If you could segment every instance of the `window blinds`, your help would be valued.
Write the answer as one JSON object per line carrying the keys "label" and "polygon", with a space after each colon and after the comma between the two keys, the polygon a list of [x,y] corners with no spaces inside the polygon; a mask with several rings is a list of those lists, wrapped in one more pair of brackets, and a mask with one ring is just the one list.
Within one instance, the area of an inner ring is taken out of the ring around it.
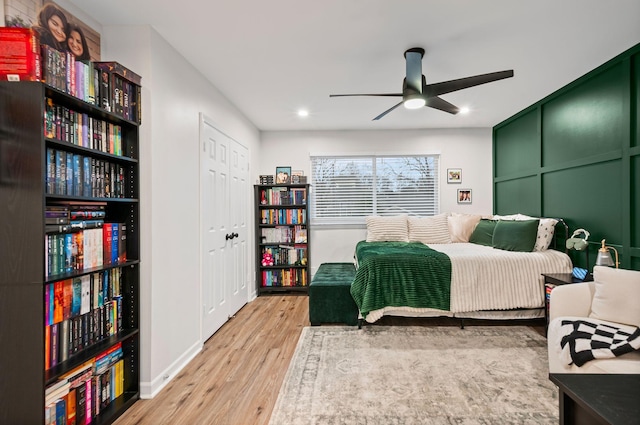
{"label": "window blinds", "polygon": [[311,156],[312,169],[313,201],[311,214],[313,224],[364,224],[364,216],[373,215],[388,216],[402,214],[425,216],[435,215],[439,212],[438,175],[439,156],[433,155],[420,156]]}

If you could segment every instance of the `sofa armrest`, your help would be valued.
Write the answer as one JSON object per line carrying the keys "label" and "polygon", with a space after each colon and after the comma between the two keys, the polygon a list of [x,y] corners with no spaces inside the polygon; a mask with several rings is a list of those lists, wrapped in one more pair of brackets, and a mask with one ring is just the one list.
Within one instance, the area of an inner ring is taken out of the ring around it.
{"label": "sofa armrest", "polygon": [[591,311],[591,306],[593,297],[595,290],[595,286],[594,282],[583,282],[579,283],[557,286],[551,291],[549,309],[549,319],[550,321],[558,317],[565,316],[588,317]]}

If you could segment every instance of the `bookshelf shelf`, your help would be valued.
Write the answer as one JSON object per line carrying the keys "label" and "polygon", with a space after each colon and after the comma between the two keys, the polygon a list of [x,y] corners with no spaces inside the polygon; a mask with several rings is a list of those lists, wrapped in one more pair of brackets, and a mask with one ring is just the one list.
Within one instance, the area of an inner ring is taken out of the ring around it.
{"label": "bookshelf shelf", "polygon": [[[86,364],[91,364],[92,376],[84,376],[70,387],[79,395],[89,388],[102,392],[112,385],[115,391],[99,408],[92,424],[111,424],[140,397],[139,370],[140,346],[139,323],[140,244],[139,183],[139,123],[40,82],[4,82],[0,83],[0,195],[0,235],[0,324],[0,375],[4,381],[0,388],[0,423],[44,424],[52,412],[45,393],[47,388],[65,380]],[[103,143],[107,129],[118,127],[118,151]],[[83,114],[83,121],[91,123],[88,131],[82,134],[74,114]],[[67,133],[62,137],[50,137],[51,126]],[[52,230],[52,212],[56,214],[58,230]],[[93,404],[104,394],[92,394]],[[65,405],[73,399],[61,395]]]}
{"label": "bookshelf shelf", "polygon": [[[283,184],[254,185],[256,236],[256,274],[257,290],[259,295],[276,292],[308,292],[309,276],[309,217],[308,203],[310,186],[306,184]],[[271,260],[267,264],[263,264],[266,255],[271,255]]]}

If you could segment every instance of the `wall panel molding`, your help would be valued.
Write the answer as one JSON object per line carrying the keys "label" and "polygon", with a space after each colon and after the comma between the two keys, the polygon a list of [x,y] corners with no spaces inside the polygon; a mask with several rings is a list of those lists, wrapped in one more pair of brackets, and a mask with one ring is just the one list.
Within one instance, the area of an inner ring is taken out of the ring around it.
{"label": "wall panel molding", "polygon": [[494,214],[521,213],[531,215],[564,218],[572,231],[583,227],[590,232],[591,269],[601,238],[618,249],[622,268],[640,270],[640,92],[640,43],[595,69],[497,125],[493,129],[493,158]]}

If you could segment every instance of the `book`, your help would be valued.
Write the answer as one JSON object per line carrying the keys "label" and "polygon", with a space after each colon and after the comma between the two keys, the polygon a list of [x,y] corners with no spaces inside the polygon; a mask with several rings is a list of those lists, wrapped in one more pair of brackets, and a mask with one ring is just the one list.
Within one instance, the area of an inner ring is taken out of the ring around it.
{"label": "book", "polygon": [[110,80],[108,68],[103,69],[99,67],[94,63],[94,67],[95,67],[100,80],[99,91],[99,105],[107,111],[111,111],[111,97]]}
{"label": "book", "polygon": [[41,63],[39,35],[35,30],[29,28],[7,27],[0,27],[0,80],[13,81],[41,81]]}
{"label": "book", "polygon": [[48,396],[57,391],[61,388],[65,386],[68,388],[70,386],[68,380],[63,378],[60,378],[59,380],[52,384],[48,386],[45,390],[45,396]]}
{"label": "book", "polygon": [[72,279],[72,298],[71,313],[71,317],[75,317],[80,315],[81,310],[82,296],[82,281],[80,277],[76,277]]}
{"label": "book", "polygon": [[67,397],[67,420],[66,425],[72,425],[76,424],[76,388],[70,388]]}
{"label": "book", "polygon": [[120,237],[120,231],[118,223],[113,223],[111,233],[112,233],[111,244],[111,255],[110,264],[117,264],[118,262],[119,245]]}
{"label": "book", "polygon": [[93,358],[61,376],[61,379],[68,382],[71,388],[76,388],[84,384],[86,380],[90,378],[93,374],[93,369],[94,365]]}
{"label": "book", "polygon": [[67,360],[70,352],[69,348],[71,343],[70,320],[63,320],[59,325],[59,362],[63,362]]}
{"label": "book", "polygon": [[91,276],[85,275],[80,278],[81,280],[81,301],[80,314],[83,315],[89,313],[91,307],[90,296],[91,280]]}
{"label": "book", "polygon": [[69,224],[72,229],[89,229],[102,228],[104,223],[104,219],[84,219],[80,220],[70,220]]}
{"label": "book", "polygon": [[76,388],[76,425],[85,425],[86,421],[86,379]]}
{"label": "book", "polygon": [[86,408],[86,413],[85,417],[86,419],[85,424],[90,424],[92,421],[94,409],[93,407],[94,399],[93,381],[92,377],[85,382],[86,386],[85,397],[86,395],[86,400],[85,404]]}
{"label": "book", "polygon": [[56,404],[56,424],[66,424],[67,419],[66,406],[66,399],[64,398],[60,398],[55,402]]}
{"label": "book", "polygon": [[63,280],[63,320],[68,320],[71,316],[72,307],[73,301],[73,282],[71,279]]}
{"label": "book", "polygon": [[64,281],[57,281],[53,283],[54,287],[54,299],[53,301],[54,305],[54,309],[53,324],[62,322],[63,318],[64,302],[64,290],[63,292],[64,285]]}
{"label": "book", "polygon": [[123,354],[122,347],[122,343],[118,341],[118,343],[110,347],[95,357],[94,375],[101,375],[106,371],[117,361],[122,358]]}
{"label": "book", "polygon": [[94,66],[101,71],[101,77],[102,83],[100,87],[103,107],[108,108],[103,105],[108,104],[109,110],[126,119],[141,123],[140,109],[141,101],[139,87],[141,83],[141,77],[137,74],[117,62],[94,62]]}
{"label": "book", "polygon": [[52,368],[58,364],[58,341],[59,343],[58,334],[59,323],[54,323],[50,329],[51,341],[50,346],[51,350],[50,357],[50,364]]}
{"label": "book", "polygon": [[127,240],[127,228],[126,223],[119,223],[119,236],[120,238],[118,244],[118,263],[123,263],[127,261],[126,238]]}
{"label": "book", "polygon": [[83,209],[73,209],[69,211],[68,216],[71,220],[92,219],[104,219],[106,216],[106,211],[104,210],[104,206],[100,206],[92,207],[88,206],[86,207],[80,207]]}
{"label": "book", "polygon": [[101,410],[105,409],[110,404],[111,400],[111,372],[108,368],[105,372],[99,375],[100,381],[99,379],[100,385],[100,408]]}
{"label": "book", "polygon": [[44,364],[45,370],[48,370],[51,366],[51,325],[45,326],[44,345]]}
{"label": "book", "polygon": [[69,392],[71,387],[68,382],[63,382],[63,384],[55,389],[47,393],[45,391],[45,405],[53,403],[57,400],[65,397]]}

